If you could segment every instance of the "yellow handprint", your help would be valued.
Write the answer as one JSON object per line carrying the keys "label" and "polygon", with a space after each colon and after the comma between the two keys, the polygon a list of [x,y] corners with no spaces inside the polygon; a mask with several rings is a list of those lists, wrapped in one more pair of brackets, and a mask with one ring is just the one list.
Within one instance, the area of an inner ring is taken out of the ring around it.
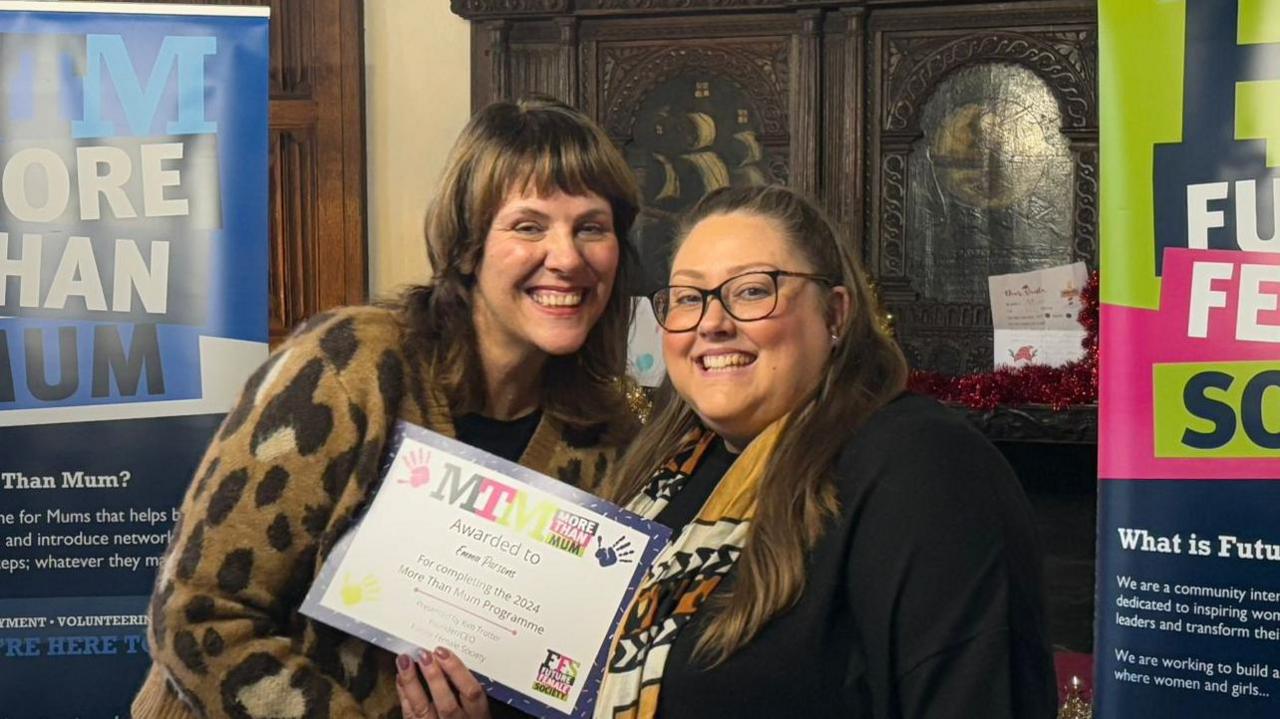
{"label": "yellow handprint", "polygon": [[348,573],[344,578],[341,594],[342,602],[349,607],[365,602],[376,601],[380,596],[381,590],[379,582],[373,575],[366,575],[362,581],[356,582],[352,578]]}

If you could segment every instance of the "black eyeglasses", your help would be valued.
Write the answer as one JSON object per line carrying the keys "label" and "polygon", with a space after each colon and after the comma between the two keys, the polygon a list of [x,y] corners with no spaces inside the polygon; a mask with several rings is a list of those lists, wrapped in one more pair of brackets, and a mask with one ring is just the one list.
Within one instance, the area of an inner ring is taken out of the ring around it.
{"label": "black eyeglasses", "polygon": [[649,296],[658,323],[668,332],[686,332],[694,330],[700,322],[712,297],[718,299],[727,314],[738,321],[747,322],[765,319],[776,310],[778,302],[778,277],[791,277],[807,279],[833,287],[837,282],[822,275],[775,270],[749,272],[729,278],[713,289],[705,289],[693,286],[675,285],[665,287]]}

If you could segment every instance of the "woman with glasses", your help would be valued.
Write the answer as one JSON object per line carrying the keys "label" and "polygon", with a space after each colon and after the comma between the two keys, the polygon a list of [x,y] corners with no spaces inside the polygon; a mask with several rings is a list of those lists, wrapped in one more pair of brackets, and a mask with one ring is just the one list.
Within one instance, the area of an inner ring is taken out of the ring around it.
{"label": "woman with glasses", "polygon": [[[1044,621],[1040,562],[1028,503],[999,452],[961,418],[931,400],[903,393],[907,369],[897,345],[881,331],[873,299],[851,249],[814,205],[784,187],[755,187],[714,190],[691,211],[678,242],[668,285],[650,297],[661,326],[672,395],[643,428],[605,487],[604,495],[674,529],[674,538],[647,574],[614,639],[595,704],[596,718],[837,717],[844,719],[1049,719],[1055,715],[1055,687]],[[494,715],[515,715],[514,709],[493,704]]]}
{"label": "woman with glasses", "polygon": [[605,494],[678,532],[645,579],[614,642],[596,708],[596,717],[724,717],[960,718],[1053,717],[1056,693],[1042,610],[1041,566],[1029,505],[999,452],[961,418],[929,399],[903,393],[907,367],[896,344],[881,331],[872,295],[851,249],[814,205],[784,187],[727,188],[710,194],[690,213],[675,252],[669,282],[650,298],[664,333],[664,355],[674,396],[655,413],[613,475]]}

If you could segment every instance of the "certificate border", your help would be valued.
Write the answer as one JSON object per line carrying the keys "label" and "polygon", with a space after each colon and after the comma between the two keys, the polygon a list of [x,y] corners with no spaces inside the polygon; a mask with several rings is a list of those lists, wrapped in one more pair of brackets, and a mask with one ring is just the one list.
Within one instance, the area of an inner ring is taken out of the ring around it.
{"label": "certificate border", "polygon": [[[408,438],[509,476],[558,498],[590,510],[611,520],[645,534],[648,539],[634,568],[618,609],[609,626],[616,630],[640,585],[644,574],[642,570],[650,565],[666,545],[672,532],[668,527],[636,515],[598,497],[518,464],[419,426],[398,419],[384,451],[379,484],[371,488],[371,498],[379,490],[404,442]],[[321,605],[320,601],[334,579],[338,565],[344,560],[361,518],[356,522],[338,542],[325,560],[300,609],[303,614],[397,654],[412,654],[421,648]],[[473,672],[490,696],[531,714],[558,719],[586,719],[592,714],[612,640],[611,631],[603,641],[572,710],[566,713],[478,672]]]}

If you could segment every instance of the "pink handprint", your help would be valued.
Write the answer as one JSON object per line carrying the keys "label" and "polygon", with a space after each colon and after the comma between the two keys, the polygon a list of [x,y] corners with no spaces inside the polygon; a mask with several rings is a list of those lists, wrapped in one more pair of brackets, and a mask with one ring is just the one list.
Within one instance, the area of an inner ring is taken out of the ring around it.
{"label": "pink handprint", "polygon": [[402,459],[409,472],[409,479],[400,479],[397,483],[406,484],[415,489],[429,483],[430,477],[429,465],[431,454],[418,449],[414,449],[405,455]]}

